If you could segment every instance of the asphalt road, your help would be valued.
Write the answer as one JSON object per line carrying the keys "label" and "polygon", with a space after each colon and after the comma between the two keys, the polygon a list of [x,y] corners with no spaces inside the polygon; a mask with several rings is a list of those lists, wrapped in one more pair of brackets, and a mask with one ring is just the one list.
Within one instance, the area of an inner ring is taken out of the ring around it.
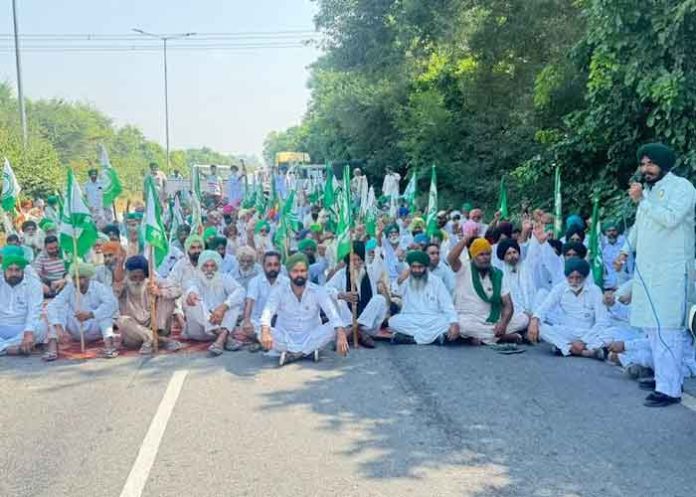
{"label": "asphalt road", "polygon": [[[244,352],[228,353],[214,360],[199,354],[44,364],[38,359],[0,358],[0,496],[120,497],[147,438],[163,397],[173,400],[171,414],[154,449],[151,470],[144,475],[142,496],[304,496],[412,496],[646,496],[693,497],[696,493],[696,413],[683,405],[653,411],[640,405],[645,394],[616,368],[592,360],[555,358],[544,345],[520,355],[502,356],[488,349],[380,345],[375,351],[359,350],[344,360],[328,352],[320,363],[302,362],[277,369],[273,360]],[[175,371],[187,371],[179,395],[167,396]]]}

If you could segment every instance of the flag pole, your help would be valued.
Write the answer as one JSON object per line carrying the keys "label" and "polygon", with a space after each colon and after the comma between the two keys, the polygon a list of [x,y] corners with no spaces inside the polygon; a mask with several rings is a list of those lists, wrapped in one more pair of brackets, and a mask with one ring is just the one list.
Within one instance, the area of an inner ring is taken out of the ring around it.
{"label": "flag pole", "polygon": [[[74,228],[73,229],[73,234],[72,238],[73,242],[73,260],[74,274],[75,300],[75,304],[76,310],[80,308],[80,298],[79,271],[78,272],[77,238],[75,237]],[[85,340],[84,336],[83,323],[78,320],[78,325],[80,337],[81,353],[85,354]]]}
{"label": "flag pole", "polygon": [[[353,302],[352,309],[352,327],[353,345],[355,349],[359,348],[358,333],[357,312],[358,306],[358,302]],[[351,281],[351,293],[356,293],[357,289],[355,278],[355,274],[353,260],[353,256],[354,252],[353,247],[353,242],[351,238],[350,243],[349,266],[350,279]]]}
{"label": "flag pole", "polygon": [[[158,339],[157,324],[156,301],[156,296],[150,295],[150,316],[153,345],[153,349],[156,354],[158,351]],[[153,285],[154,279],[154,247],[149,243],[149,256],[148,265],[149,285]]]}

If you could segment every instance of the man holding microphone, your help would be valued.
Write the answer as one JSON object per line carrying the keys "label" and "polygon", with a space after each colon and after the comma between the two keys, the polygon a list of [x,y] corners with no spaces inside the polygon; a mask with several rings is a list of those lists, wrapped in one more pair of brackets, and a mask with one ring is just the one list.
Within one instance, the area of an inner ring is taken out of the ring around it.
{"label": "man holding microphone", "polygon": [[693,292],[694,274],[694,210],[696,203],[696,190],[689,180],[670,173],[677,159],[673,150],[659,142],[642,146],[638,151],[639,171],[644,183],[632,182],[628,196],[637,206],[635,224],[631,229],[617,262],[618,266],[624,265],[630,252],[636,252],[636,268],[632,286],[631,325],[645,330],[649,338],[654,361],[655,379],[654,391],[644,400],[647,407],[664,407],[681,401],[683,378],[682,362],[685,353],[694,353],[686,334],[686,317]]}

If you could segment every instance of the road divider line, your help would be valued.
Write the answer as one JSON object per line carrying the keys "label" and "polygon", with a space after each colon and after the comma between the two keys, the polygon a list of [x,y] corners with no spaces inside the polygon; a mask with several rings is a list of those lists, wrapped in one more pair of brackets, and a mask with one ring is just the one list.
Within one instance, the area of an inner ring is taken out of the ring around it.
{"label": "road divider line", "polygon": [[167,425],[182,388],[185,379],[189,370],[181,370],[174,372],[141,445],[136,459],[121,493],[119,497],[140,497],[143,491],[153,465]]}

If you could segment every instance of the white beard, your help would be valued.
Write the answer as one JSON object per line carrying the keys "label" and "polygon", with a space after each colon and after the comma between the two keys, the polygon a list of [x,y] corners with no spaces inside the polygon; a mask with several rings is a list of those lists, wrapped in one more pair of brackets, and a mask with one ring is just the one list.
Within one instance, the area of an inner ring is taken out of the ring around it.
{"label": "white beard", "polygon": [[134,283],[127,278],[125,283],[127,292],[131,295],[137,298],[141,298],[146,290],[146,286],[145,281],[141,283]]}
{"label": "white beard", "polygon": [[199,282],[201,286],[201,290],[205,292],[215,292],[223,289],[223,283],[222,278],[219,272],[215,273],[212,278],[208,278],[202,271],[199,271]]}

